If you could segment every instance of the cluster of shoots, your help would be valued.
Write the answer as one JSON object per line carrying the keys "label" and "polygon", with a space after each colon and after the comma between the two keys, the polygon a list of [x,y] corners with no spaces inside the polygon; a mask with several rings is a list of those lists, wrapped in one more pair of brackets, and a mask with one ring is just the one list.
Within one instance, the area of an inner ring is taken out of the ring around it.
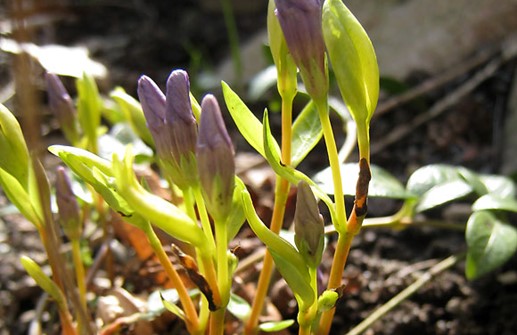
{"label": "cluster of shoots", "polygon": [[[188,74],[182,69],[173,70],[166,83],[165,94],[151,78],[143,75],[138,82],[138,101],[119,88],[110,95],[118,108],[107,109],[92,78],[86,75],[77,81],[78,98],[74,103],[57,75],[46,74],[49,104],[71,146],[53,145],[48,149],[65,163],[55,171],[55,186],[51,187],[40,162],[27,148],[18,122],[4,106],[0,106],[0,147],[4,157],[0,162],[0,183],[8,197],[37,228],[46,249],[52,270],[51,280],[32,259],[23,256],[22,263],[29,273],[57,304],[63,334],[92,334],[98,331],[113,332],[118,325],[105,325],[99,331],[90,316],[93,302],[89,300],[84,261],[81,255],[84,222],[94,217],[109,239],[110,223],[122,220],[141,229],[179,297],[172,302],[162,297],[163,307],[178,317],[190,334],[223,334],[232,300],[240,299],[231,290],[238,259],[227,246],[246,222],[267,248],[252,304],[247,312],[240,315],[242,333],[249,334],[283,329],[297,322],[298,334],[329,334],[337,302],[342,292],[342,275],[353,238],[360,231],[366,216],[368,191],[370,179],[369,126],[379,96],[379,73],[374,49],[365,31],[341,0],[271,0],[268,9],[268,27],[269,45],[277,72],[277,87],[281,102],[281,144],[277,143],[269,125],[269,115],[266,108],[260,121],[227,83],[221,83],[226,108],[242,136],[270,165],[277,177],[272,218],[266,225],[259,217],[244,183],[235,173],[234,150],[217,97],[207,93],[199,104],[191,92]],[[353,139],[358,147],[359,157],[354,175],[342,175],[343,165],[330,121],[329,96],[329,67],[354,125]],[[298,319],[275,323],[261,323],[260,319],[272,274],[275,267],[287,282],[298,304]],[[128,124],[142,143],[153,150],[149,160],[142,159],[131,144],[107,157],[101,154],[98,137],[107,130],[100,124],[103,112],[109,121]],[[297,167],[322,138],[325,143],[332,183],[332,191],[324,190]],[[134,165],[151,163],[159,170],[162,180],[167,182],[173,201],[152,192],[148,184],[135,175]],[[296,210],[294,216],[294,244],[280,235],[290,188],[297,188]],[[338,234],[327,283],[321,283],[319,271],[326,244],[325,232]],[[71,243],[74,276],[69,275],[61,260],[59,228]],[[179,242],[174,248],[179,264],[172,264],[156,232],[156,227]],[[417,201],[407,195],[408,203],[388,224],[397,225],[415,212]],[[355,201],[348,215],[344,205],[344,178],[353,179]],[[293,100],[300,94],[310,101],[293,122]],[[186,285],[177,269],[184,268],[196,289]],[[91,197],[78,196],[73,184],[81,184]],[[324,219],[318,210],[320,201],[328,208],[329,218]],[[53,198],[58,206],[50,206]]]}

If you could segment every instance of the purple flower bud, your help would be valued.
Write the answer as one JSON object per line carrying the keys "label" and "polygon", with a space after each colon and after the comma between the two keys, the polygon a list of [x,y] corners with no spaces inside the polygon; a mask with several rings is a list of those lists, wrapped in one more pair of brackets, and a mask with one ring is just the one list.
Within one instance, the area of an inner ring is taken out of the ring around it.
{"label": "purple flower bud", "polygon": [[56,116],[65,136],[70,143],[75,144],[79,141],[79,133],[77,119],[77,111],[70,96],[66,90],[63,84],[57,75],[52,73],[46,73],[45,77],[47,86],[49,106]]}
{"label": "purple flower bud", "polygon": [[276,6],[276,14],[279,20],[288,47],[294,61],[299,68],[308,93],[313,97],[322,97],[327,94],[328,88],[328,78],[325,54],[325,46],[322,31],[322,0],[275,0]]}
{"label": "purple flower bud", "polygon": [[167,176],[182,190],[197,183],[197,174],[195,158],[195,146],[197,134],[195,119],[192,114],[190,103],[188,77],[184,71],[178,70],[172,73],[167,84],[167,98],[155,83],[145,75],[140,78],[138,84],[138,94],[147,123],[155,143],[158,159]]}
{"label": "purple flower bud", "polygon": [[307,183],[302,181],[298,185],[298,189],[294,221],[295,235],[295,243],[302,257],[312,266],[317,267],[321,260],[324,243],[324,228],[323,219],[319,211],[316,199],[310,187]]}
{"label": "purple flower bud", "polygon": [[209,94],[203,98],[201,106],[201,118],[200,122],[196,153],[200,181],[207,208],[209,212],[215,220],[225,220],[231,209],[235,180],[235,172],[234,151],[232,143],[225,126],[218,103],[215,97]]}
{"label": "purple flower bud", "polygon": [[71,239],[79,239],[82,233],[82,225],[80,215],[80,209],[76,198],[73,192],[70,179],[65,169],[61,166],[57,168],[56,181],[56,198],[59,214],[59,221],[67,237]]}

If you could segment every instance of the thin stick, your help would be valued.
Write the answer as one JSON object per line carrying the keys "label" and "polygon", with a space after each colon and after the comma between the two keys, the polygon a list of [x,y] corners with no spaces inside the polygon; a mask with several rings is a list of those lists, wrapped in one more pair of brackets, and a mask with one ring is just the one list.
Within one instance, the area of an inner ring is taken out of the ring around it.
{"label": "thin stick", "polygon": [[394,308],[419,290],[423,286],[441,273],[455,265],[466,256],[463,254],[459,255],[453,255],[445,259],[431,268],[413,283],[372,313],[364,320],[345,335],[359,335],[368,329],[375,322],[384,316]]}

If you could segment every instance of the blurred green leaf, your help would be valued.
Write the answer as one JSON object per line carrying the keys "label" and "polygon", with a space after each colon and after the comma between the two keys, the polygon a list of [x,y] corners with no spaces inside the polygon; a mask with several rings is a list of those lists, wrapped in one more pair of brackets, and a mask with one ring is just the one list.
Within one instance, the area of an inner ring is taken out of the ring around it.
{"label": "blurred green leaf", "polygon": [[112,91],[110,95],[119,106],[123,112],[126,120],[128,121],[134,131],[144,142],[154,148],[154,142],[150,132],[147,126],[146,120],[141,106],[139,102],[134,98],[125,92],[123,88],[119,87]]}
{"label": "blurred green leaf", "polygon": [[512,257],[517,250],[517,229],[514,227],[501,221],[494,215],[487,211],[479,211],[473,213],[467,222],[466,233],[466,240],[468,245],[466,266],[465,272],[468,279],[475,279],[496,269],[504,264],[508,259]]}
{"label": "blurred green leaf", "polygon": [[230,293],[230,298],[227,306],[227,310],[238,319],[243,321],[247,320],[251,312],[251,307],[249,303],[245,300],[239,296],[233,293]]}
{"label": "blurred green leaf", "polygon": [[273,332],[280,331],[286,329],[292,325],[293,325],[295,321],[291,319],[287,319],[289,320],[276,321],[266,322],[259,324],[258,328],[262,331],[265,332]]}
{"label": "blurred green leaf", "polygon": [[452,180],[452,181],[439,184],[433,187],[423,194],[415,208],[416,212],[422,212],[445,204],[452,201],[460,199],[472,193],[473,189],[469,184],[462,180]]}
{"label": "blurred green leaf", "polygon": [[457,180],[464,180],[459,173],[458,168],[454,166],[439,164],[425,166],[418,169],[410,176],[406,186],[407,190],[421,197],[426,192],[437,185]]}
{"label": "blurred green leaf", "polygon": [[148,162],[152,161],[153,155],[152,149],[145,144],[134,132],[127,122],[119,123],[114,125],[107,134],[100,136],[98,140],[99,146],[99,150],[98,154],[99,156],[107,159],[112,157],[114,153],[117,153],[122,156],[127,145],[131,144],[133,148],[135,156],[135,160],[137,163]]}
{"label": "blurred green leaf", "polygon": [[30,258],[26,256],[21,256],[20,261],[22,265],[29,275],[35,280],[37,284],[55,300],[61,308],[67,305],[63,294],[55,282],[50,279],[50,277],[45,274],[39,265]]}
{"label": "blurred green leaf", "polygon": [[368,124],[376,107],[379,94],[379,71],[374,48],[366,32],[359,22],[341,0],[328,0],[324,2],[322,14],[324,39],[332,66],[342,97],[356,122],[361,125]]}
{"label": "blurred green leaf", "polygon": [[514,198],[500,197],[495,194],[486,194],[475,201],[471,208],[475,211],[488,210],[501,210],[506,211],[517,212],[517,202]]}
{"label": "blurred green leaf", "polygon": [[78,94],[77,111],[78,109],[78,119],[88,141],[87,148],[95,152],[97,149],[97,129],[100,125],[102,105],[101,98],[95,81],[93,77],[85,73],[84,73],[82,77],[77,80],[76,83]]}
{"label": "blurred green leaf", "polygon": [[312,100],[305,106],[305,107],[298,116],[295,121],[292,128],[292,160],[291,164],[294,168],[301,162],[320,140],[323,133],[317,109]]}
{"label": "blurred green leaf", "polygon": [[502,176],[496,175],[480,175],[480,178],[488,190],[488,192],[496,195],[501,198],[513,198],[517,195],[515,184],[510,178]]}
{"label": "blurred green leaf", "polygon": [[[398,199],[406,199],[414,197],[416,196],[406,190],[401,182],[400,182],[392,175],[384,169],[375,165],[370,166],[372,177],[369,186],[368,193],[369,197],[378,197]],[[341,164],[341,175],[346,177],[343,178],[343,190],[346,195],[355,195],[357,178],[359,174],[359,166],[355,163]],[[320,186],[322,190],[328,194],[334,194],[334,188],[332,178],[332,172],[330,168],[326,168],[313,176],[313,180]]]}
{"label": "blurred green leaf", "polygon": [[163,305],[167,310],[180,318],[180,319],[185,320],[185,315],[182,309],[178,306],[177,306],[175,302],[172,302],[163,297],[162,293],[160,291],[160,295],[161,301]]}
{"label": "blurred green leaf", "polygon": [[228,109],[240,133],[253,148],[260,154],[265,157],[263,145],[263,135],[262,124],[257,118],[249,109],[235,92],[231,90],[228,84],[222,81],[222,88],[225,101]]}

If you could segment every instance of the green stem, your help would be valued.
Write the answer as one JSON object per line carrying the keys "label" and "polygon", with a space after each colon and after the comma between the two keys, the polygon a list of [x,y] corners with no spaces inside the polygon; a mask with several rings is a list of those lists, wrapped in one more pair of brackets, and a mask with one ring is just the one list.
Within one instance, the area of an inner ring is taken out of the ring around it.
{"label": "green stem", "polygon": [[87,311],[86,291],[85,274],[85,270],[81,255],[80,239],[71,239],[72,250],[72,254],[75,271],[77,284],[79,295],[80,302],[84,310]]}
{"label": "green stem", "polygon": [[338,232],[342,232],[346,231],[346,216],[344,198],[340,165],[337,148],[329,116],[328,103],[326,99],[322,99],[321,101],[314,101],[318,110],[319,115],[327,150],[327,153],[332,173],[332,177],[334,186],[335,204],[337,219],[338,222],[332,222]]}
{"label": "green stem", "polygon": [[413,283],[372,313],[364,320],[347,333],[347,335],[359,335],[365,331],[375,322],[381,318],[402,302],[418,291],[422,287],[438,275],[456,264],[463,259],[464,259],[465,255],[453,255],[445,259],[431,268]]}
{"label": "green stem", "polygon": [[[318,305],[318,299],[314,299],[316,300],[312,304],[307,310],[299,312],[302,313],[298,317],[298,321],[300,326],[299,331],[299,335],[303,335],[306,334],[310,335],[312,326],[317,315]],[[313,268],[309,268],[309,271],[311,279],[311,286],[313,290],[316,297],[318,296],[317,277],[317,267]]]}
{"label": "green stem", "polygon": [[208,249],[212,252],[216,248],[212,229],[206,208],[200,187],[198,186],[193,188],[193,191],[202,227],[209,245]]}
{"label": "green stem", "polygon": [[212,313],[212,316],[210,326],[210,335],[222,335],[224,332],[224,322],[226,307],[228,303],[230,295],[231,285],[228,268],[227,245],[228,243],[226,226],[224,221],[215,221],[216,241],[217,275],[217,280],[221,297],[221,304],[218,310]]}
{"label": "green stem", "polygon": [[152,248],[169,277],[175,289],[176,289],[185,314],[186,326],[190,334],[202,334],[203,332],[200,328],[197,312],[193,302],[184,284],[176,270],[172,265],[159,239],[151,226],[148,222],[143,228],[146,235]]}

